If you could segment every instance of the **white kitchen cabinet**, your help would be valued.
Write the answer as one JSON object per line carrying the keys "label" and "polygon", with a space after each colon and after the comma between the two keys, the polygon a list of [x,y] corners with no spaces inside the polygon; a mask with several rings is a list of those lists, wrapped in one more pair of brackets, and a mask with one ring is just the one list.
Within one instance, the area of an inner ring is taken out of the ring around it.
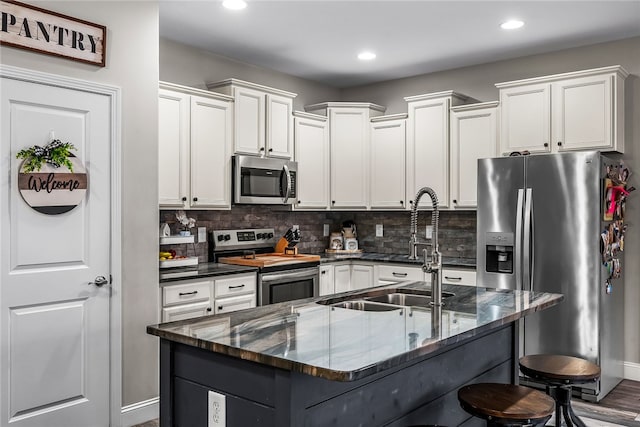
{"label": "white kitchen cabinet", "polygon": [[293,157],[293,100],[297,94],[257,84],[236,79],[227,79],[222,81],[207,83],[207,89],[217,91],[232,96],[234,100],[234,152],[238,154],[247,154],[290,159]]}
{"label": "white kitchen cabinet", "polygon": [[447,267],[442,269],[442,283],[446,284],[476,286],[476,271],[473,269],[463,269],[451,268]]}
{"label": "white kitchen cabinet", "polygon": [[163,308],[161,316],[163,323],[182,320],[209,315],[213,313],[209,302],[200,302],[198,303],[184,304],[172,307]]}
{"label": "white kitchen cabinet", "polygon": [[422,269],[421,265],[412,266],[408,265],[400,265],[384,263],[375,264],[375,276],[377,285],[386,285],[398,283],[404,281],[426,281],[426,276]]}
{"label": "white kitchen cabinet", "polygon": [[248,274],[241,274],[217,277],[214,281],[215,314],[226,313],[243,309],[256,307],[257,285],[256,273],[250,273]]}
{"label": "white kitchen cabinet", "polygon": [[349,262],[347,264],[334,265],[334,282],[335,284],[334,293],[338,293],[345,292],[351,290],[351,266]]}
{"label": "white kitchen cabinet", "polygon": [[334,102],[311,105],[304,107],[306,111],[324,115],[329,118],[330,164],[330,186],[331,208],[338,209],[369,209],[369,178],[370,134],[369,127],[370,119],[380,115],[384,112],[385,108],[378,105],[367,103]]}
{"label": "white kitchen cabinet", "polygon": [[213,314],[213,297],[212,292],[213,280],[209,278],[203,278],[172,282],[171,284],[167,284],[161,288],[162,302],[161,316],[162,322],[167,322],[177,320],[182,320],[190,318]]}
{"label": "white kitchen cabinet", "polygon": [[[404,98],[408,103],[406,170],[406,200],[410,200],[406,208],[410,208],[415,196],[421,187],[430,187],[435,191],[439,200],[439,206],[445,208],[450,206],[449,196],[449,111],[451,107],[472,101],[467,96],[451,91],[442,92],[413,96]],[[419,207],[431,208],[431,201],[423,198]]]}
{"label": "white kitchen cabinet", "polygon": [[350,290],[366,289],[372,287],[377,285],[374,281],[374,265],[352,264],[351,267]]}
{"label": "white kitchen cabinet", "polygon": [[295,111],[294,116],[295,158],[298,164],[297,183],[297,199],[295,209],[329,209],[330,181],[330,169],[328,123],[326,116]]}
{"label": "white kitchen cabinet", "polygon": [[253,295],[248,295],[232,297],[223,298],[215,300],[215,314],[221,314],[256,307],[256,298],[255,294]]}
{"label": "white kitchen cabinet", "polygon": [[158,172],[159,184],[159,207],[164,208],[197,209],[231,209],[231,154],[233,114],[232,109],[232,99],[223,95],[161,82],[159,92],[159,168]]}
{"label": "white kitchen cabinet", "polygon": [[405,186],[406,176],[405,172],[406,140],[406,114],[375,117],[371,119],[370,129],[371,145],[370,150],[371,154],[370,169],[370,205],[372,209],[404,209],[406,193]]}
{"label": "white kitchen cabinet", "polygon": [[528,151],[532,153],[544,153],[577,150],[598,149],[598,150],[624,152],[624,80],[628,74],[620,65],[495,84],[500,90],[501,117],[500,136],[500,151],[503,156],[515,151]]}
{"label": "white kitchen cabinet", "polygon": [[498,101],[451,107],[451,145],[450,174],[451,190],[450,195],[453,208],[475,208],[477,204],[477,159],[496,157],[498,150]]}
{"label": "white kitchen cabinet", "polygon": [[321,265],[319,268],[319,295],[321,296],[330,295],[336,293],[335,288],[336,288],[334,280],[334,265]]}

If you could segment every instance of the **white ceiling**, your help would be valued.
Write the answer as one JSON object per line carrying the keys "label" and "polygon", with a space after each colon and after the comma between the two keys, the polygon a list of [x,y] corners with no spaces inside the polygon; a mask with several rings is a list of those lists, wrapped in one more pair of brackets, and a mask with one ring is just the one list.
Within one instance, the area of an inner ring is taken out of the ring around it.
{"label": "white ceiling", "polygon": [[[614,1],[452,1],[380,1],[246,0],[249,6],[240,12],[223,9],[219,0],[203,1],[160,1],[160,36],[244,62],[337,87],[348,87],[557,50],[636,36],[640,36],[640,0]],[[501,29],[498,24],[513,18],[524,20],[525,26],[519,30],[507,31]],[[367,62],[359,61],[355,56],[364,49],[375,51],[377,59]]]}

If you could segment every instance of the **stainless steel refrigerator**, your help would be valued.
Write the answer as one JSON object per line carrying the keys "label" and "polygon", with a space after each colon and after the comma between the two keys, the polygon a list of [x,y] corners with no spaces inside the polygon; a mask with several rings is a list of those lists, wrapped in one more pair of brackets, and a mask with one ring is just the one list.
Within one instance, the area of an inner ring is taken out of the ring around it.
{"label": "stainless steel refrigerator", "polygon": [[565,300],[557,306],[526,317],[520,329],[521,355],[538,354],[560,354],[581,357],[599,365],[602,371],[601,380],[596,384],[583,386],[580,390],[583,399],[598,401],[620,382],[623,376],[624,344],[623,316],[624,292],[622,279],[609,280],[609,272],[603,265],[601,235],[607,224],[602,220],[604,201],[603,181],[606,165],[616,163],[597,152],[593,151],[483,159],[478,161],[477,256],[478,286],[483,286],[560,293],[564,294]]}

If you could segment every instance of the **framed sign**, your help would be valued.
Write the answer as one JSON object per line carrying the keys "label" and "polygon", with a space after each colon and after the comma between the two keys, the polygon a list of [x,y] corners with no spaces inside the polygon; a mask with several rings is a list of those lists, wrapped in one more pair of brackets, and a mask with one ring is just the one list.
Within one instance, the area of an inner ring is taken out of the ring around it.
{"label": "framed sign", "polygon": [[74,60],[104,67],[106,63],[106,27],[15,1],[7,0],[0,0],[0,45],[7,45]]}

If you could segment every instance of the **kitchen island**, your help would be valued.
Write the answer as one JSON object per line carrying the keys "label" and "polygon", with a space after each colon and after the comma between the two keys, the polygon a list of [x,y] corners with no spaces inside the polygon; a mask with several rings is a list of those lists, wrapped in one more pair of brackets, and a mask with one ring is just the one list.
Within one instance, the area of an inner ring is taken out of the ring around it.
{"label": "kitchen island", "polygon": [[282,303],[231,313],[147,327],[149,333],[160,337],[160,426],[206,426],[208,416],[219,410],[209,398],[209,390],[225,397],[226,426],[404,426],[421,423],[457,425],[470,421],[470,416],[460,409],[457,400],[457,389],[467,383],[480,381],[517,382],[518,339],[518,319],[557,304],[563,299],[563,295],[459,286],[443,286],[445,305],[440,313],[427,306],[378,306],[370,303],[392,293],[407,296],[429,294],[429,285],[422,282],[406,282],[365,290],[369,311],[350,308],[346,301],[360,298],[364,291],[355,291],[324,297]]}

